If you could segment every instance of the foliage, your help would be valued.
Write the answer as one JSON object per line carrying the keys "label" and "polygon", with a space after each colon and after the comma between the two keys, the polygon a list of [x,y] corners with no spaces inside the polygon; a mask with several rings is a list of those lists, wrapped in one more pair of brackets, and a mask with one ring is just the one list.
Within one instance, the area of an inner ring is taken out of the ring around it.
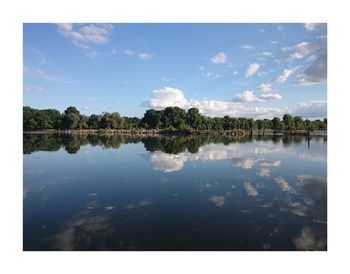
{"label": "foliage", "polygon": [[327,130],[327,119],[311,121],[298,116],[294,117],[289,114],[285,114],[281,119],[275,116],[272,120],[266,119],[259,119],[255,120],[250,118],[225,116],[223,117],[209,117],[202,115],[197,108],[191,108],[186,111],[178,107],[168,107],[163,110],[159,110],[151,109],[147,110],[142,118],[134,117],[121,117],[118,112],[109,113],[105,112],[100,115],[93,114],[89,116],[83,115],[73,106],[69,107],[62,113],[54,109],[48,109],[40,110],[25,106],[23,109],[23,127],[24,131],[50,129],[101,129],[105,130],[118,129],[127,129],[129,130],[142,128],[149,129],[186,130],[213,130],[217,131],[226,130],[250,130],[254,129],[263,130],[267,129],[280,130]]}

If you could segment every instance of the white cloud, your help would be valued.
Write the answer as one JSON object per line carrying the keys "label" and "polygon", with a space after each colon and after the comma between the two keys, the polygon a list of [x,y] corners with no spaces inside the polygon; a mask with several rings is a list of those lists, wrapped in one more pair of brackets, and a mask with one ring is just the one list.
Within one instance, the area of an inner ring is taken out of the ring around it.
{"label": "white cloud", "polygon": [[245,103],[256,102],[260,102],[268,100],[278,100],[282,99],[282,96],[276,93],[268,93],[257,96],[251,91],[248,90],[241,93],[236,94],[233,100],[235,101],[233,102]]}
{"label": "white cloud", "polygon": [[43,91],[43,87],[42,86],[32,85],[25,85],[24,87],[24,91],[30,91],[28,92],[35,91]]}
{"label": "white cloud", "polygon": [[243,50],[244,49],[250,50],[255,48],[253,46],[248,44],[245,44],[240,46]]}
{"label": "white cloud", "polygon": [[295,116],[300,116],[304,118],[309,118],[313,119],[326,117],[327,115],[327,101],[324,101],[320,100],[318,101],[311,101],[303,102],[299,103],[296,107],[292,108],[292,109],[291,113]]}
{"label": "white cloud", "polygon": [[[323,35],[316,36],[316,39],[312,41],[306,42],[301,42],[293,46],[283,48],[283,51],[287,57],[287,62],[302,62],[302,66],[299,66],[305,68],[303,72],[299,74],[296,84],[301,85],[311,85],[315,84],[324,83],[327,81],[327,35]],[[314,26],[314,23],[307,26],[311,32],[314,28],[315,30],[320,27]]]}
{"label": "white cloud", "polygon": [[271,85],[273,84],[269,83],[263,83],[261,84],[260,84],[258,88],[259,88],[260,91],[265,92],[270,92],[271,90]]}
{"label": "white cloud", "polygon": [[88,106],[84,106],[80,109],[82,109],[82,111],[86,111],[91,109],[92,108]]}
{"label": "white cloud", "polygon": [[150,107],[159,109],[164,108],[170,106],[178,106],[176,107],[184,108],[187,102],[187,101],[182,91],[178,89],[169,87],[165,87],[163,88],[158,90],[154,90],[151,95],[149,100],[144,103],[143,105]]}
{"label": "white cloud", "polygon": [[310,43],[308,42],[301,42],[291,47],[286,47],[282,49],[284,53],[288,55],[291,61],[292,60],[298,60],[302,59],[309,54],[310,54],[312,47]]}
{"label": "white cloud", "polygon": [[236,94],[234,98],[234,102],[246,103],[262,101],[261,100],[259,97],[255,96],[253,92],[248,90],[241,93]]}
{"label": "white cloud", "polygon": [[111,50],[111,54],[114,55],[116,55],[118,51],[116,48],[112,48]]}
{"label": "white cloud", "polygon": [[234,76],[238,74],[238,71],[236,70],[232,72],[233,77]]}
{"label": "white cloud", "polygon": [[243,103],[252,102],[264,102],[268,100],[280,100],[281,96],[276,93],[269,93],[256,96],[252,91],[245,91],[234,98],[233,101],[227,100],[205,100],[186,99],[182,91],[178,89],[169,87],[165,87],[158,90],[154,90],[148,100],[142,104],[142,106],[160,109],[170,106],[177,106],[186,109],[192,108],[193,107],[198,108],[201,114],[212,117],[222,117],[226,115],[233,117],[245,117],[257,119],[280,117],[285,113],[289,113],[295,116],[300,116],[311,119],[315,119],[326,116],[327,112],[327,105],[326,101],[314,101],[300,102],[297,106],[283,107],[279,108],[258,106],[254,107],[248,107]]}
{"label": "white cloud", "polygon": [[143,60],[148,60],[152,58],[152,54],[148,53],[146,53],[142,52],[138,54],[138,57]]}
{"label": "white cloud", "polygon": [[142,52],[136,52],[129,49],[127,49],[123,51],[124,53],[125,54],[129,56],[136,56],[140,59],[143,60],[147,61],[145,60],[149,60],[154,56],[150,53]]}
{"label": "white cloud", "polygon": [[294,69],[284,69],[281,75],[278,76],[275,81],[278,83],[283,83],[294,73]]}
{"label": "white cloud", "polygon": [[211,58],[210,57],[210,61],[215,64],[219,64],[227,62],[226,61],[226,54],[224,52],[220,52],[216,54]]}
{"label": "white cloud", "polygon": [[322,35],[317,37],[317,38],[310,46],[309,59],[308,57],[305,63],[305,70],[300,74],[296,83],[300,85],[308,85],[319,84],[327,82],[327,36]]}
{"label": "white cloud", "polygon": [[246,77],[250,77],[254,75],[258,70],[260,67],[261,66],[257,63],[252,63],[254,64],[250,64],[247,69],[246,72]]}
{"label": "white cloud", "polygon": [[134,55],[134,52],[129,49],[128,49],[124,50],[124,52],[125,54],[130,56]]}
{"label": "white cloud", "polygon": [[281,100],[282,98],[282,96],[276,93],[268,93],[264,94],[263,93],[260,97],[259,95],[259,99],[266,100]]}
{"label": "white cloud", "polygon": [[327,24],[325,23],[307,23],[305,24],[304,25],[305,29],[309,32],[316,31],[326,31],[327,29]]}
{"label": "white cloud", "polygon": [[67,38],[73,42],[76,46],[85,47],[89,47],[86,45],[90,43],[99,44],[103,44],[107,42],[109,33],[113,27],[111,24],[85,24],[81,27],[75,27],[81,25],[76,25],[68,23],[59,23],[58,26],[58,32],[63,36]]}
{"label": "white cloud", "polygon": [[273,40],[269,42],[271,43],[269,44],[273,45],[278,43],[278,41]]}
{"label": "white cloud", "polygon": [[273,56],[272,52],[263,52],[259,55],[263,56],[268,57],[273,57]]}

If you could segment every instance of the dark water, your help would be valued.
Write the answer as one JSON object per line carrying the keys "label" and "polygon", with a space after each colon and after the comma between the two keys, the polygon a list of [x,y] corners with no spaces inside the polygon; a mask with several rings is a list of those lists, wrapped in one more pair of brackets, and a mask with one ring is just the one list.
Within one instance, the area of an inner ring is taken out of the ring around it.
{"label": "dark water", "polygon": [[303,137],[255,137],[251,138],[213,137],[142,137],[120,136],[64,136],[24,134],[24,195],[23,199],[24,213],[24,250],[327,250],[327,137],[313,137],[309,140]]}

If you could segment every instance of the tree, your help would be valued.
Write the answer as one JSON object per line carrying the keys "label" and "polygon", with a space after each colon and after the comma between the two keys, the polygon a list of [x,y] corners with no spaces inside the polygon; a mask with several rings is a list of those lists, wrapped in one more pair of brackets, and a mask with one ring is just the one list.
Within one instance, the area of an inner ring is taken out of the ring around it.
{"label": "tree", "polygon": [[169,127],[177,129],[183,129],[185,125],[186,112],[182,109],[178,107],[166,107],[164,111],[163,119],[162,121],[165,126],[165,128],[169,128]]}
{"label": "tree", "polygon": [[294,128],[294,121],[292,116],[288,114],[285,114],[282,119],[283,120],[284,128],[288,130],[293,130]]}
{"label": "tree", "polygon": [[187,111],[186,116],[186,124],[190,127],[196,129],[198,129],[199,128],[203,121],[202,117],[197,108],[191,108]]}
{"label": "tree", "polygon": [[106,129],[118,129],[122,128],[123,122],[123,120],[118,112],[111,113],[105,112],[102,117],[100,123],[100,127]]}
{"label": "tree", "polygon": [[295,124],[295,129],[300,130],[305,128],[304,122],[302,118],[299,116],[297,116],[293,118],[294,126]]}
{"label": "tree", "polygon": [[161,125],[161,121],[163,117],[163,111],[157,111],[153,109],[150,109],[145,112],[144,116],[141,120],[141,125],[146,128],[158,129]]}
{"label": "tree", "polygon": [[69,106],[64,112],[64,114],[62,118],[62,128],[69,129],[75,129],[79,128],[79,124],[81,117],[80,118],[80,113],[75,107]]}
{"label": "tree", "polygon": [[101,116],[99,115],[92,114],[88,119],[87,123],[89,128],[92,129],[98,129],[100,126]]}
{"label": "tree", "polygon": [[280,130],[283,129],[283,125],[280,118],[276,117],[274,117],[271,122],[272,129],[276,130]]}

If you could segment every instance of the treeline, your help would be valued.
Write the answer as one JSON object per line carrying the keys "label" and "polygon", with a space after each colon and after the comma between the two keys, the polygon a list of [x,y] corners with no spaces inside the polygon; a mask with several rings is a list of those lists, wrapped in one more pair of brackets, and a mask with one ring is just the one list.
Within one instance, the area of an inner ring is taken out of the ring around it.
{"label": "treeline", "polygon": [[25,131],[34,130],[57,129],[149,129],[174,129],[183,130],[187,129],[204,130],[248,130],[257,129],[262,130],[266,129],[281,130],[327,130],[327,118],[312,121],[298,116],[294,117],[286,113],[282,119],[275,117],[272,119],[264,119],[240,118],[226,116],[213,118],[202,115],[197,108],[191,108],[186,111],[178,107],[168,107],[163,110],[157,110],[151,109],[147,110],[142,118],[134,117],[123,117],[117,112],[110,113],[106,111],[99,115],[93,114],[89,116],[83,115],[74,107],[70,106],[62,113],[55,109],[48,109],[40,110],[25,106],[23,109],[23,128]]}

